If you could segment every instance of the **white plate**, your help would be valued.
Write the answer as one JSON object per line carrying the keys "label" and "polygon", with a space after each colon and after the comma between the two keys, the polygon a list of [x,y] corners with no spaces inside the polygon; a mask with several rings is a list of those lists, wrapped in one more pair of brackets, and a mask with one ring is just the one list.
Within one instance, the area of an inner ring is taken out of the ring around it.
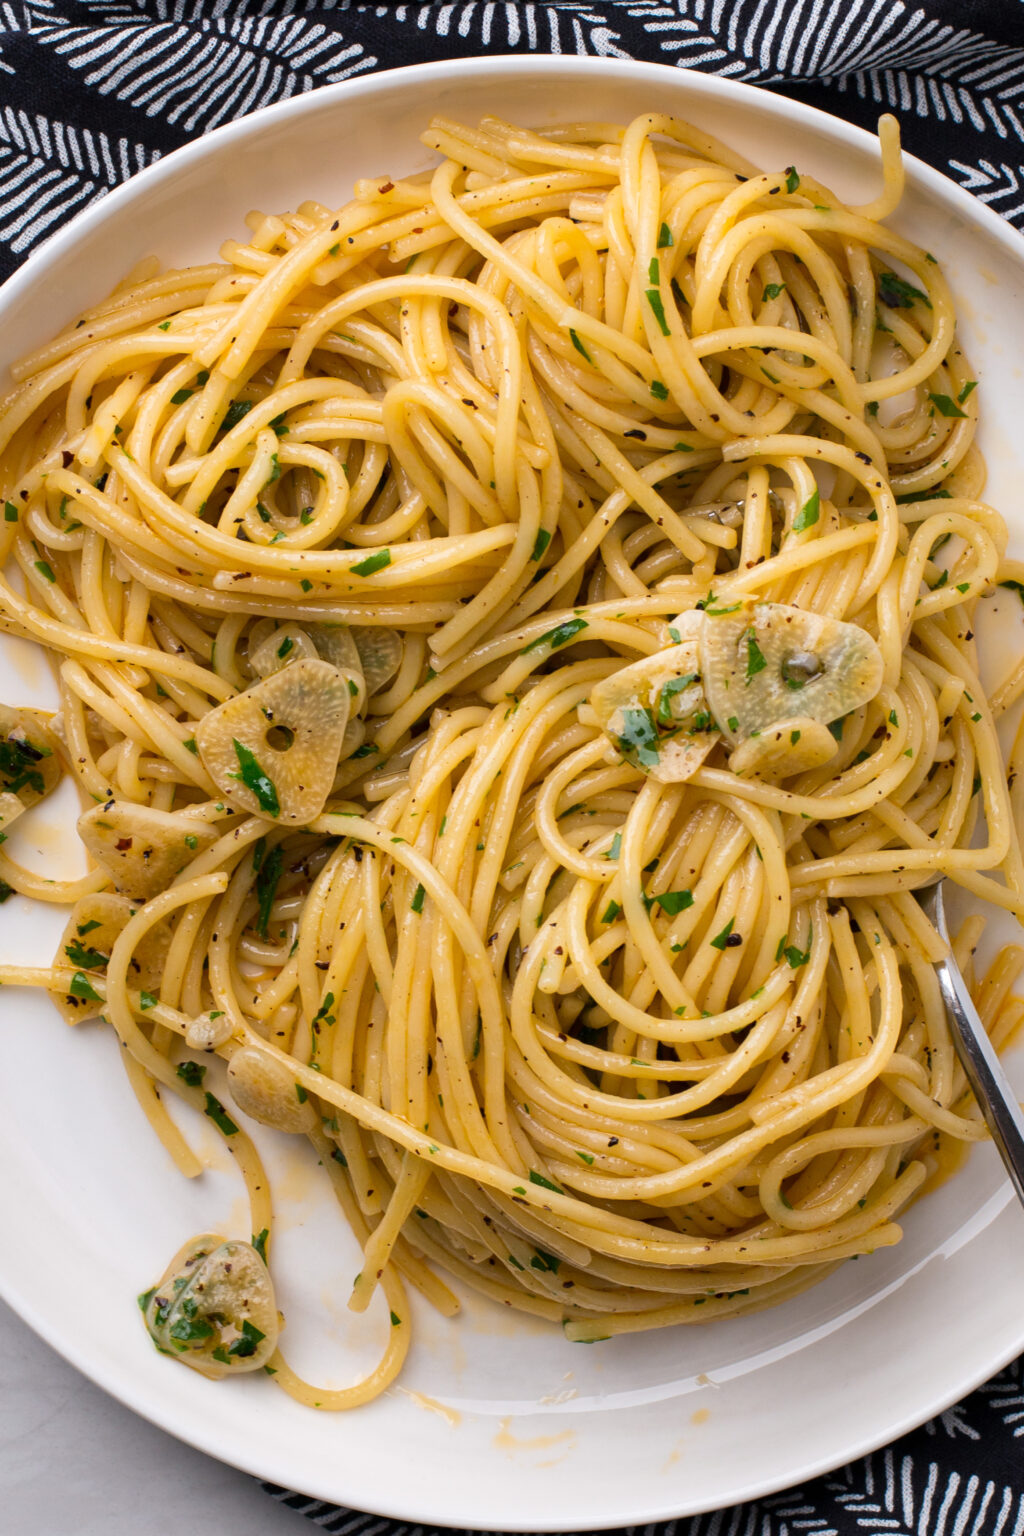
{"label": "white plate", "polygon": [[[880,1445],[944,1407],[1024,1349],[1024,1224],[990,1146],[976,1149],[963,1170],[907,1215],[902,1245],[846,1266],[818,1288],[779,1309],[741,1320],[578,1347],[555,1331],[470,1299],[461,1319],[443,1323],[418,1307],[416,1341],[400,1386],[366,1409],[336,1417],[301,1409],[261,1378],[213,1385],[152,1351],[133,1301],[189,1233],[211,1228],[247,1233],[240,1186],[206,1123],[187,1127],[214,1169],[193,1185],[179,1179],[147,1129],[122,1076],[112,1035],[90,1026],[68,1032],[41,995],[0,998],[0,1291],[39,1333],[102,1386],[176,1435],[229,1462],[312,1495],[416,1521],[530,1531],[609,1526],[699,1512],[782,1488]],[[764,164],[806,167],[853,202],[873,195],[880,177],[869,136],[820,113],[738,84],[657,66],[542,57],[436,64],[364,78],[267,109],[181,149],[73,220],[0,293],[0,364],[45,339],[149,252],[174,262],[209,258],[250,207],[287,208],[307,196],[342,202],[354,177],[428,164],[416,136],[434,110],[470,119],[491,111],[532,125],[583,118],[623,120],[652,107],[689,117]],[[1018,506],[1024,259],[1018,236],[936,172],[915,164],[898,226],[940,256],[956,290],[964,337],[979,376],[991,499],[1010,513]],[[343,1385],[373,1356],[388,1326],[382,1310],[357,1320],[344,1305],[358,1257],[327,1202],[314,1160],[270,1132],[261,1139],[271,1163],[283,1233],[274,1254],[290,1354],[320,1381]],[[48,960],[61,927],[59,916],[12,899],[3,909],[2,952]],[[11,702],[35,702],[53,693],[44,667],[25,645],[9,642],[2,651],[2,694]],[[33,845],[49,857],[68,843],[42,828]],[[1010,1064],[1024,1088],[1024,1054]]]}

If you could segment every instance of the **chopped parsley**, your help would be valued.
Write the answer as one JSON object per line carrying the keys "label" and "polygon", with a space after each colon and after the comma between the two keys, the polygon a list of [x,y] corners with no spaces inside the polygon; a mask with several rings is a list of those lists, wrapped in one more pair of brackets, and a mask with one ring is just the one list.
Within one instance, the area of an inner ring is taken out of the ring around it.
{"label": "chopped parsley", "polygon": [[235,738],[233,744],[240,769],[239,773],[227,775],[241,782],[255,797],[261,811],[276,818],[280,813],[280,804],[274,782],[266,773],[250,749]]}
{"label": "chopped parsley", "polygon": [[629,707],[622,710],[622,728],[618,736],[618,741],[624,752],[634,754],[641,766],[650,768],[658,765],[660,757],[658,729],[651,711],[645,707]]}
{"label": "chopped parsley", "polygon": [[950,396],[943,394],[929,393],[928,398],[943,417],[950,418],[965,418],[967,413],[960,409],[959,405]]}
{"label": "chopped parsley", "polygon": [[280,845],[276,845],[260,862],[256,882],[256,892],[258,901],[257,932],[265,941],[268,937],[268,924],[283,866],[283,853]]}
{"label": "chopped parsley", "polygon": [[912,308],[916,302],[920,302],[930,309],[932,305],[926,294],[888,270],[882,270],[878,280],[878,293],[883,303],[889,308],[900,309]]}
{"label": "chopped parsley", "polygon": [[380,570],[385,568],[391,564],[391,553],[389,549],[383,549],[374,553],[351,568],[353,574],[361,576],[368,576]]}
{"label": "chopped parsley", "polygon": [[589,363],[593,364],[593,359],[578,335],[575,329],[570,328],[569,332],[570,338],[574,347],[583,357]]}
{"label": "chopped parsley", "polygon": [[523,647],[520,653],[525,655],[532,651],[541,649],[547,646],[554,650],[569,642],[573,637],[588,627],[587,621],[581,618],[575,617],[544,633]]}
{"label": "chopped parsley", "polygon": [[210,1092],[206,1090],[204,1113],[214,1122],[224,1135],[231,1136],[238,1133],[238,1127],[226,1112],[220,1101]]}
{"label": "chopped parsley", "polygon": [[819,520],[820,498],[819,491],[816,486],[811,495],[803,505],[793,524],[793,533],[800,533],[816,524]]}
{"label": "chopped parsley", "polygon": [[758,644],[753,627],[746,634],[747,659],[746,664],[746,679],[748,684],[758,673],[765,669],[767,662]]}

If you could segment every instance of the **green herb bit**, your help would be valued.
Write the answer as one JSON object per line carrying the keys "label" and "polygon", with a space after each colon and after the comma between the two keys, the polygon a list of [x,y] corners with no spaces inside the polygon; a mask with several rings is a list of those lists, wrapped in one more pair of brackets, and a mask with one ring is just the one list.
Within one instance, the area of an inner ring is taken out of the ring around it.
{"label": "green herb bit", "polygon": [[56,578],[52,567],[44,560],[41,559],[34,562],[34,567],[46,581],[52,584],[56,582]]}
{"label": "green herb bit", "polygon": [[799,533],[804,532],[819,521],[820,501],[819,491],[816,486],[811,495],[803,505],[793,524],[793,533]]}
{"label": "green herb bit", "polygon": [[5,521],[10,523],[17,522],[19,518],[19,512],[17,506],[7,499],[4,505],[4,513]]}
{"label": "green herb bit", "polygon": [[608,905],[601,919],[602,924],[609,924],[615,921],[621,913],[622,909],[621,905],[614,900],[610,900]]}
{"label": "green herb bit", "polygon": [[766,668],[767,662],[758,644],[753,627],[746,634],[747,655],[746,670],[746,679],[748,683],[759,673]]}
{"label": "green herb bit", "polygon": [[587,620],[575,617],[546,632],[522,648],[520,654],[526,654],[549,646],[552,651],[563,646],[588,627]]}
{"label": "green herb bit", "polygon": [[86,975],[79,969],[73,976],[69,989],[71,995],[80,999],[91,1001],[102,1001],[100,995],[94,988]]}
{"label": "green herb bit", "polygon": [[239,781],[255,796],[261,811],[276,818],[280,813],[280,804],[274,783],[262,768],[252,751],[237,739],[232,739],[240,770],[238,774],[232,774],[228,776]]}
{"label": "green herb bit", "polygon": [[787,193],[792,194],[800,187],[800,177],[793,165],[786,168],[786,180],[785,185]]}
{"label": "green herb bit", "polygon": [[[671,336],[671,330],[666,317],[663,301],[658,288],[651,288],[646,291],[646,296],[663,336]],[[650,390],[659,398],[667,398],[668,392],[665,388],[665,395],[659,395],[653,383]]]}
{"label": "green herb bit", "polygon": [[143,1012],[149,1011],[157,1006],[159,1000],[155,995],[143,989],[140,993],[140,1007]]}
{"label": "green herb bit", "polygon": [[884,270],[879,274],[878,287],[879,297],[887,307],[895,309],[906,309],[913,308],[915,302],[921,302],[928,309],[932,308],[931,302],[926,294],[888,270]]}
{"label": "green herb bit", "polygon": [[694,905],[694,898],[692,892],[688,889],[680,889],[659,894],[654,897],[654,901],[668,916],[674,916]]}
{"label": "green herb bit", "polygon": [[958,403],[962,405],[977,386],[978,381],[972,380],[966,382],[957,397]]}
{"label": "green herb bit", "polygon": [[667,222],[662,222],[659,232],[657,246],[658,249],[672,248],[674,244],[673,236]]}
{"label": "green herb bit", "polygon": [[417,887],[410,904],[410,909],[415,913],[422,913],[426,891],[424,886],[421,882]]}
{"label": "green herb bit", "polygon": [[570,328],[569,332],[570,338],[574,347],[587,362],[593,364],[593,359],[591,355],[575,330]]}
{"label": "green herb bit", "polygon": [[663,725],[671,725],[675,722],[671,709],[671,702],[674,697],[687,688],[700,681],[700,673],[694,672],[673,679],[669,679],[662,687],[659,694],[657,716],[659,723]]}
{"label": "green herb bit", "polygon": [[539,562],[545,553],[551,541],[552,534],[546,530],[542,529],[538,531],[531,556],[531,560],[535,562]]}
{"label": "green herb bit", "polygon": [[965,418],[967,413],[960,409],[959,405],[950,396],[943,394],[929,393],[928,398],[943,417],[950,418]]}
{"label": "green herb bit", "polygon": [[94,949],[83,946],[75,939],[65,947],[65,953],[71,964],[85,970],[101,970],[105,968],[109,960],[108,956]]}
{"label": "green herb bit", "polygon": [[786,287],[786,283],[770,283],[765,286],[762,297],[762,302],[766,302],[774,300],[779,297]]}
{"label": "green herb bit", "polygon": [[557,1273],[560,1267],[560,1260],[555,1256],[542,1249],[537,1248],[534,1256],[531,1260],[531,1267],[543,1272]]}
{"label": "green herb bit", "polygon": [[622,728],[618,736],[619,743],[624,752],[633,753],[642,767],[652,768],[660,763],[660,752],[657,726],[650,710],[645,707],[629,707],[622,710]]}
{"label": "green herb bit", "polygon": [[262,861],[257,872],[256,889],[258,903],[257,932],[265,941],[268,937],[268,924],[283,866],[283,853],[280,845],[276,845]]}
{"label": "green herb bit", "polygon": [[255,1354],[257,1345],[264,1340],[265,1335],[247,1319],[242,1323],[240,1336],[229,1347],[228,1354],[237,1358],[248,1358]]}
{"label": "green herb bit", "polygon": [[249,412],[252,408],[254,402],[242,400],[236,400],[230,404],[221,423],[221,432],[227,432],[234,428]]}
{"label": "green herb bit", "polygon": [[171,404],[176,405],[181,405],[187,402],[192,396],[194,392],[191,388],[183,388],[176,391],[171,398]]}
{"label": "green herb bit", "polygon": [[726,947],[729,947],[729,939],[733,932],[735,922],[735,918],[731,917],[723,929],[714,937],[709,941],[712,947],[720,951],[724,951]]}
{"label": "green herb bit", "polygon": [[185,1060],[177,1065],[176,1074],[187,1086],[195,1088],[201,1086],[206,1074],[206,1066],[191,1060]]}
{"label": "green herb bit", "polygon": [[529,1182],[559,1194],[565,1193],[559,1186],[546,1178],[534,1170],[530,1170],[529,1175]]}
{"label": "green herb bit", "polygon": [[204,1113],[214,1122],[224,1135],[231,1136],[238,1133],[239,1128],[226,1112],[220,1101],[210,1092],[206,1090]]}
{"label": "green herb bit", "polygon": [[361,576],[369,576],[391,564],[391,553],[389,549],[384,549],[376,552],[352,567],[352,573]]}
{"label": "green herb bit", "polygon": [[621,844],[621,832],[616,832],[609,849],[604,856],[608,861],[616,861],[620,858]]}

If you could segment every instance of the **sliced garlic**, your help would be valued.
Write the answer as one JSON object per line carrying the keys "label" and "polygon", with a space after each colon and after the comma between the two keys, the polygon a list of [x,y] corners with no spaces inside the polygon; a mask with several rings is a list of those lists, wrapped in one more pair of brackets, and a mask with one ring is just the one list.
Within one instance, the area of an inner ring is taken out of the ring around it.
{"label": "sliced garlic", "polygon": [[808,721],[824,726],[870,701],[882,684],[883,660],[877,643],[859,626],[783,604],[756,602],[744,598],[736,605],[720,597],[718,604],[705,610],[700,643],[701,670],[710,708],[731,747],[773,730],[786,737],[800,730],[794,762],[825,751],[824,736],[805,727]]}
{"label": "sliced garlic", "polygon": [[210,1052],[215,1050],[231,1037],[233,1028],[230,1018],[223,1010],[209,1010],[189,1021],[185,1033],[185,1041],[190,1049]]}
{"label": "sliced garlic", "polygon": [[[56,1006],[66,1022],[72,1024],[101,1014],[105,1006],[103,999],[94,996],[90,976],[103,975],[115,943],[136,908],[128,897],[102,892],[83,896],[75,905],[60,940],[54,964],[61,967],[72,966],[79,974],[74,992],[55,996]],[[129,987],[157,995],[171,939],[171,929],[165,921],[148,929],[133,952],[128,973]]]}
{"label": "sliced garlic", "polygon": [[347,679],[327,661],[303,660],[287,666],[206,714],[194,733],[201,760],[222,794],[233,804],[247,812],[283,822],[307,824],[320,813],[331,789],[350,712],[350,695]]}
{"label": "sliced garlic", "polygon": [[87,849],[98,864],[108,872],[117,891],[140,900],[147,899],[170,886],[191,861],[217,839],[217,830],[186,812],[165,812],[126,801],[113,801],[91,808],[78,819],[78,831]]}
{"label": "sliced garlic", "polygon": [[276,628],[258,643],[254,645],[251,637],[248,655],[249,662],[254,672],[261,678],[266,678],[287,665],[303,659],[317,660],[318,650],[312,639],[300,625],[290,623]]}
{"label": "sliced garlic", "polygon": [[261,1123],[283,1132],[304,1133],[317,1121],[312,1106],[292,1075],[273,1055],[257,1046],[245,1046],[234,1053],[228,1067],[228,1079],[232,1096],[239,1109]]}
{"label": "sliced garlic", "polygon": [[822,766],[838,752],[838,744],[827,726],[806,716],[800,716],[781,721],[757,735],[748,738],[735,748],[729,759],[729,768],[739,776],[768,778],[779,775],[788,776]]}
{"label": "sliced garlic", "polygon": [[354,626],[351,633],[358,651],[366,686],[367,695],[371,697],[383,688],[398,672],[403,659],[404,647],[401,638],[394,630],[378,626]]}
{"label": "sliced garlic", "polygon": [[148,1331],[159,1351],[176,1357],[204,1375],[215,1378],[260,1370],[275,1351],[280,1327],[272,1282],[265,1261],[251,1244],[213,1234],[203,1234],[192,1239],[175,1255],[158,1285],[139,1298]]}
{"label": "sliced garlic", "polygon": [[58,754],[59,742],[50,725],[51,717],[33,708],[17,708],[0,705],[0,827],[8,826],[20,813],[39,802],[53,790],[61,777],[62,770]]}
{"label": "sliced garlic", "polygon": [[699,666],[699,648],[696,640],[688,640],[625,667],[598,683],[589,697],[597,722],[626,759],[659,781],[666,783],[686,781],[698,768],[721,737],[707,703]]}

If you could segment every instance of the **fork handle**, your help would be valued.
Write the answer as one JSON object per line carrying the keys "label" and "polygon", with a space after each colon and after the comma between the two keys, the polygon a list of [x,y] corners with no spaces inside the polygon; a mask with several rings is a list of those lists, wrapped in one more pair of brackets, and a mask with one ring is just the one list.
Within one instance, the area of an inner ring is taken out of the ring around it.
{"label": "fork handle", "polygon": [[947,960],[940,960],[935,966],[961,1062],[992,1137],[1000,1153],[1019,1199],[1024,1203],[1024,1114],[993,1047],[958,967]]}

